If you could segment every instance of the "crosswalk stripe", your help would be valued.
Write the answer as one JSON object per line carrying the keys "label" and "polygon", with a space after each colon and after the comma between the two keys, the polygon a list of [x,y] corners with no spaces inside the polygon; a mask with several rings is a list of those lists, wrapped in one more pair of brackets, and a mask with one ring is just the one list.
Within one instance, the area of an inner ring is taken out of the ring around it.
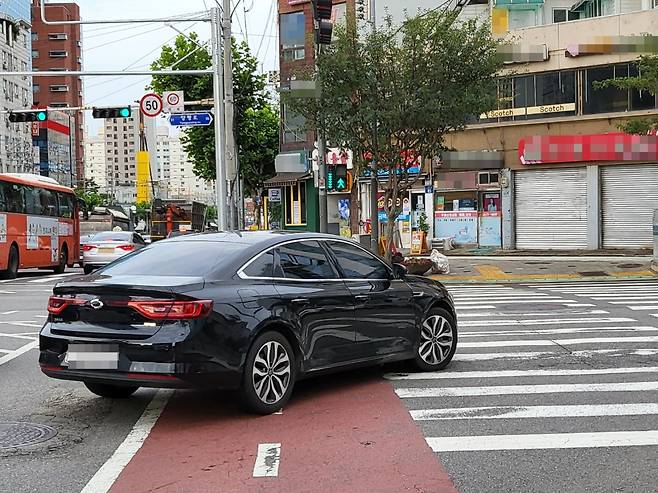
{"label": "crosswalk stripe", "polygon": [[463,331],[459,333],[459,338],[464,338],[485,337],[499,335],[511,336],[524,335],[557,334],[580,333],[614,332],[658,332],[658,327],[646,326],[634,326],[628,327],[615,326],[611,327],[580,327],[560,329],[539,329],[521,330],[517,329],[503,330],[498,331],[494,330],[490,331]]}
{"label": "crosswalk stripe", "polygon": [[496,395],[518,395],[564,393],[590,392],[629,392],[652,391],[658,390],[658,381],[640,382],[599,383],[557,384],[516,385],[500,386],[466,387],[407,388],[399,388],[394,390],[400,398],[424,398],[447,397],[489,396]]}
{"label": "crosswalk stripe", "polygon": [[560,376],[601,375],[640,373],[658,373],[658,367],[648,367],[612,368],[588,369],[566,370],[517,370],[483,371],[427,372],[403,374],[387,374],[386,378],[390,380],[428,380],[451,379],[488,378],[533,377]]}
{"label": "crosswalk stripe", "polygon": [[631,300],[619,301],[609,301],[608,303],[615,305],[648,305],[655,304],[658,300],[658,299],[654,298],[653,300],[649,301],[635,301]]}
{"label": "crosswalk stripe", "polygon": [[460,420],[483,419],[511,419],[581,417],[652,415],[658,414],[658,403],[627,403],[623,404],[571,405],[547,406],[494,406],[411,410],[410,414],[414,420],[424,421],[429,420]]}
{"label": "crosswalk stripe", "polygon": [[491,450],[520,450],[543,449],[557,449],[609,447],[618,447],[658,445],[658,430],[646,430],[642,431],[632,431],[581,433],[532,434],[512,435],[495,435],[444,437],[430,437],[425,440],[434,452],[478,451]]}
{"label": "crosswalk stripe", "polygon": [[[462,307],[462,309],[467,308],[471,310],[495,309],[497,307],[493,305],[470,305],[472,306]],[[456,303],[454,308],[459,309],[459,307]],[[461,311],[463,310],[458,310],[459,313],[463,312]]]}
{"label": "crosswalk stripe", "polygon": [[[617,348],[612,349],[597,349],[577,351],[545,351],[523,352],[489,353],[491,352],[475,353],[458,353],[454,356],[453,361],[460,362],[486,361],[503,359],[518,360],[531,360],[542,357],[558,357],[568,355],[577,358],[589,358],[603,355],[615,357],[616,356],[626,357],[633,356],[653,356],[658,355],[658,349],[650,348],[639,349]],[[560,348],[557,345],[555,349]]]}
{"label": "crosswalk stripe", "polygon": [[510,320],[492,320],[484,322],[485,321],[465,321],[458,324],[462,327],[472,327],[505,326],[521,326],[544,325],[592,323],[610,323],[635,322],[635,319],[624,317],[612,317],[608,318],[589,318],[567,319],[544,319]]}
{"label": "crosswalk stripe", "polygon": [[649,280],[647,281],[635,281],[628,283],[606,282],[596,282],[574,283],[564,284],[566,283],[554,283],[532,284],[522,285],[523,287],[538,288],[542,289],[545,288],[561,288],[565,289],[582,288],[605,287],[627,287],[650,286],[658,286],[658,282]]}
{"label": "crosswalk stripe", "polygon": [[[593,295],[587,296],[594,300],[600,301],[615,300],[649,300],[658,301],[658,293],[648,296],[629,296],[625,295],[605,296],[595,296]],[[584,297],[587,295],[576,295],[579,296]]]}
{"label": "crosswalk stripe", "polygon": [[[545,311],[541,312],[521,312],[517,313],[503,312],[464,312],[460,314],[460,318],[469,318],[490,317],[507,316],[505,317],[516,316],[542,316],[547,315]],[[565,316],[584,315],[592,315],[609,314],[609,312],[604,310],[600,310],[577,311],[571,311],[564,314]]]}
{"label": "crosswalk stripe", "polygon": [[517,297],[535,297],[539,298],[552,297],[559,297],[548,293],[522,292],[501,293],[481,293],[477,294],[465,293],[462,294],[458,293],[453,293],[452,295],[454,299],[471,298],[487,298],[485,297],[501,299],[504,298]]}
{"label": "crosswalk stripe", "polygon": [[0,349],[0,353],[8,354],[13,352],[13,351],[2,349]]}
{"label": "crosswalk stripe", "polygon": [[463,306],[476,305],[484,302],[488,304],[494,303],[503,304],[517,304],[521,303],[526,304],[532,301],[533,302],[544,304],[548,304],[557,303],[561,304],[572,303],[576,303],[576,300],[556,299],[546,299],[534,300],[520,299],[508,300],[489,299],[481,301],[455,301],[455,306]]}
{"label": "crosswalk stripe", "polygon": [[63,273],[65,274],[61,274],[49,276],[44,278],[40,278],[27,281],[29,283],[45,283],[53,281],[56,281],[69,276],[74,275],[74,273]]}
{"label": "crosswalk stripe", "polygon": [[658,336],[641,336],[639,337],[606,337],[590,338],[568,339],[548,339],[526,340],[481,341],[475,342],[463,342],[458,345],[462,348],[509,347],[514,347],[568,345],[598,344],[613,343],[621,343],[632,344],[639,343],[658,342]]}
{"label": "crosswalk stripe", "polygon": [[629,306],[630,309],[636,311],[654,310],[658,310],[658,306]]}

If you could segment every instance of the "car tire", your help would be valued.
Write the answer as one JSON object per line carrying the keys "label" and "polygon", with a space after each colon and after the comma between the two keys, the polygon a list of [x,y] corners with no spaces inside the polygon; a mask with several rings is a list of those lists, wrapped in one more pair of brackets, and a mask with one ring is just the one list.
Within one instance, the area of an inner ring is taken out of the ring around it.
{"label": "car tire", "polygon": [[66,247],[64,246],[61,251],[60,255],[59,264],[53,269],[55,274],[62,274],[65,272],[68,262],[68,251]]}
{"label": "car tire", "polygon": [[88,275],[92,273],[94,269],[93,268],[91,265],[84,265],[83,268],[84,274]]}
{"label": "car tire", "polygon": [[288,401],[292,393],[296,377],[296,360],[294,352],[286,337],[277,332],[265,332],[256,339],[247,354],[240,393],[242,405],[246,411],[254,414],[267,415],[279,411]]}
{"label": "car tire", "polygon": [[5,279],[16,279],[18,274],[19,264],[19,254],[18,250],[15,245],[12,245],[9,251],[7,269],[3,271],[0,271],[0,278]]}
{"label": "car tire", "polygon": [[444,309],[433,308],[425,317],[419,330],[418,339],[414,351],[414,363],[417,369],[428,372],[441,370],[449,364],[455,353],[457,346],[457,326],[454,316]]}
{"label": "car tire", "polygon": [[127,398],[133,395],[139,388],[138,386],[123,386],[107,384],[103,384],[84,382],[84,385],[93,393],[101,397],[117,399]]}

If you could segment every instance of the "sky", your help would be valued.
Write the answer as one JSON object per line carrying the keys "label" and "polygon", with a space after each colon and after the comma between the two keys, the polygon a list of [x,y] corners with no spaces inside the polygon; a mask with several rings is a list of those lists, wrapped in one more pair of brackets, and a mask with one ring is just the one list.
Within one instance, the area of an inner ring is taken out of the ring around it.
{"label": "sky", "polygon": [[[179,33],[170,27],[160,24],[83,25],[83,70],[126,70],[147,69],[151,62],[158,58],[163,45],[172,43]],[[253,53],[257,54],[264,72],[278,69],[277,17],[276,0],[231,0],[235,13],[233,17],[233,32],[238,40],[247,38]],[[92,20],[138,18],[160,18],[201,12],[216,4],[216,0],[77,0],[83,20]],[[150,78],[145,76],[124,76],[120,77],[84,77],[84,104],[96,106],[118,106],[138,100],[145,94]],[[193,23],[175,23],[176,28],[186,33],[197,32],[202,41],[210,39],[210,28],[208,23],[201,22]],[[90,136],[103,124],[101,120],[93,120],[90,114],[86,121]]]}

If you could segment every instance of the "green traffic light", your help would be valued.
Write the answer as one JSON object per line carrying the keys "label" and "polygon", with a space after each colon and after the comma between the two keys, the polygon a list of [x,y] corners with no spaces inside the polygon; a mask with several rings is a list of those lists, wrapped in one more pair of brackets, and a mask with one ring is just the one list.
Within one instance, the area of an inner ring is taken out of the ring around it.
{"label": "green traffic light", "polygon": [[120,116],[124,118],[128,118],[131,116],[131,112],[129,108],[122,108],[120,111]]}
{"label": "green traffic light", "polygon": [[37,120],[42,122],[47,120],[47,116],[46,112],[38,112],[37,115]]}

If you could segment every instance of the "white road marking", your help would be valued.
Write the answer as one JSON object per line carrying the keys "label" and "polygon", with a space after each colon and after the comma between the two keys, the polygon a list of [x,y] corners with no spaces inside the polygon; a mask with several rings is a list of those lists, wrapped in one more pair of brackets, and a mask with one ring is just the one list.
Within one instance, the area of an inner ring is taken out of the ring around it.
{"label": "white road marking", "polygon": [[50,276],[43,278],[35,279],[27,281],[29,283],[45,283],[49,282],[56,281],[69,276],[74,275],[74,273],[64,273],[66,274],[62,274]]}
{"label": "white road marking", "polygon": [[510,336],[523,335],[558,334],[581,333],[616,332],[658,332],[658,327],[646,326],[636,326],[626,327],[615,326],[611,327],[587,327],[556,329],[534,329],[522,330],[518,329],[483,331],[465,331],[459,333],[459,338],[471,338],[504,335]]}
{"label": "white road marking", "polygon": [[527,304],[533,302],[545,304],[554,303],[564,304],[569,303],[576,303],[576,300],[556,299],[548,299],[532,300],[522,299],[508,300],[488,299],[481,301],[455,301],[455,306],[462,306],[466,307],[469,305],[475,305],[484,302],[488,303],[509,304],[520,304],[518,303]]}
{"label": "white road marking", "polygon": [[10,325],[22,327],[27,327],[40,328],[44,325],[42,324],[37,324],[32,321],[28,322],[20,321],[0,321],[0,324]]}
{"label": "white road marking", "polygon": [[8,354],[13,352],[13,350],[10,350],[0,349],[0,353]]}
{"label": "white road marking", "polygon": [[425,440],[434,452],[480,451],[489,450],[520,450],[543,449],[560,449],[606,447],[620,447],[635,446],[658,445],[658,430],[648,430],[644,431],[628,431],[585,433],[528,434],[443,437],[430,437]]}
{"label": "white road marking", "polygon": [[16,310],[10,310],[12,311],[8,311],[0,313],[0,315],[9,315],[14,314],[19,312]]}
{"label": "white road marking", "polygon": [[493,305],[480,305],[464,307],[460,309],[460,308],[456,303],[454,307],[458,310],[458,314],[462,313],[462,311],[466,311],[466,309],[471,310],[494,309],[497,308]]}
{"label": "white road marking", "polygon": [[492,341],[465,342],[459,343],[459,347],[464,348],[506,347],[536,346],[571,345],[614,343],[632,343],[630,344],[641,343],[658,342],[658,336],[639,336],[637,337],[607,337],[593,338],[561,339],[514,340]]}
{"label": "white road marking", "polygon": [[[501,359],[520,359],[527,360],[542,357],[560,358],[570,356],[574,357],[587,358],[600,355],[628,357],[636,355],[641,356],[651,356],[658,355],[658,349],[636,349],[630,350],[617,348],[619,349],[606,349],[575,351],[568,352],[564,351],[513,352],[503,353],[491,353],[487,352],[481,353],[458,353],[454,356],[453,361],[467,362],[478,361],[485,361]],[[559,345],[554,348],[559,348]]]}
{"label": "white road marking", "polygon": [[457,299],[472,298],[494,298],[498,299],[517,298],[523,297],[534,298],[557,298],[558,296],[547,293],[523,292],[515,292],[514,291],[507,293],[503,294],[499,294],[498,292],[494,294],[490,293],[477,293],[479,294],[465,293],[462,294],[458,293],[454,293],[453,297],[456,301]]}
{"label": "white road marking", "polygon": [[[537,312],[521,312],[517,313],[503,312],[463,312],[460,313],[460,318],[498,317],[511,317],[534,316],[545,316],[547,311]],[[596,315],[609,314],[608,311],[595,309],[597,310],[579,311],[570,311],[564,314],[564,316],[589,315]]]}
{"label": "white road marking", "polygon": [[[34,317],[39,318],[46,319],[49,317],[45,315],[37,315]],[[606,311],[605,313],[607,313]]]}
{"label": "white road marking", "polygon": [[158,390],[126,438],[85,486],[80,493],[106,493],[112,486],[122,471],[142,446],[164,409],[173,392],[172,390]]}
{"label": "white road marking", "polygon": [[[20,333],[16,334],[10,333],[0,333],[0,337],[17,338],[19,339],[34,340],[38,338],[35,336],[30,336],[26,334],[28,333]],[[31,333],[29,334],[33,334],[35,333]]]}
{"label": "white road marking", "polygon": [[611,323],[632,322],[636,322],[636,319],[621,317],[615,317],[611,318],[586,318],[564,319],[539,319],[517,320],[492,320],[484,322],[485,321],[467,321],[459,323],[459,326],[464,327],[477,327],[500,326],[521,326],[544,325],[599,323]]}
{"label": "white road marking", "polygon": [[522,286],[533,288],[546,289],[553,288],[558,289],[591,288],[596,287],[611,288],[609,289],[624,287],[637,287],[646,286],[653,287],[658,286],[657,281],[646,280],[648,281],[633,281],[629,283],[618,283],[613,281],[605,282],[587,282],[573,283],[575,282],[563,283],[528,284]]}
{"label": "white road marking", "polygon": [[401,388],[395,389],[396,394],[401,398],[457,397],[476,396],[509,395],[543,394],[558,393],[597,392],[627,392],[654,391],[658,390],[658,381],[648,381],[646,382],[593,383],[571,384],[548,384],[526,385],[493,386],[473,387],[447,387],[425,388]]}
{"label": "white road marking", "polygon": [[274,477],[278,476],[278,472],[281,454],[281,443],[263,443],[258,445],[258,449],[253,471],[253,477]]}
{"label": "white road marking", "polygon": [[566,304],[567,307],[592,307],[597,305],[591,304],[573,303],[569,303],[571,304]]}
{"label": "white road marking", "polygon": [[[634,296],[625,295],[609,296],[597,296],[589,295],[589,297],[594,300],[603,301],[611,300],[622,301],[626,300],[631,302],[638,300],[649,300],[658,301],[658,294],[653,294],[649,296],[640,296],[642,295]],[[585,295],[576,295],[579,296],[587,296]]]}
{"label": "white road marking", "polygon": [[650,305],[654,304],[658,302],[658,298],[654,298],[653,300],[645,301],[630,300],[616,301],[609,301],[607,302],[613,305]]}
{"label": "white road marking", "polygon": [[650,310],[658,310],[658,306],[629,306],[630,309],[635,311]]}
{"label": "white road marking", "polygon": [[38,340],[33,340],[33,341],[8,354],[4,356],[0,357],[0,366],[11,361],[16,358],[29,351],[32,349],[37,348],[39,343]]}
{"label": "white road marking", "polygon": [[14,291],[8,291],[0,290],[0,294],[16,294],[16,292]]}
{"label": "white road marking", "polygon": [[578,369],[576,370],[513,370],[491,371],[467,371],[445,372],[428,372],[404,374],[387,374],[385,377],[390,380],[426,380],[449,379],[480,378],[499,378],[522,377],[566,376],[595,375],[629,374],[632,373],[658,373],[658,367],[631,367],[629,368]]}
{"label": "white road marking", "polygon": [[628,404],[571,405],[549,406],[502,406],[480,407],[450,408],[411,410],[410,414],[414,420],[459,420],[484,419],[548,418],[579,417],[617,416],[650,415],[658,414],[658,403],[632,403]]}

